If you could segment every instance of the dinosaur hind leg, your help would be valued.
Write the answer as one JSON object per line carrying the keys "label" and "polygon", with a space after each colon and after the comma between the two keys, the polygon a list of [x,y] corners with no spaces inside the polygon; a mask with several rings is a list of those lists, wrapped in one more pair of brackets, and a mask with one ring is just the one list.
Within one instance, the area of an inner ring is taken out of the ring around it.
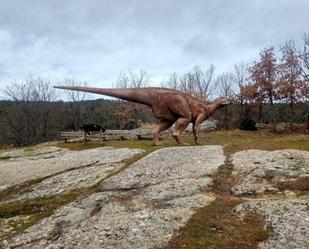
{"label": "dinosaur hind leg", "polygon": [[183,144],[182,142],[181,144],[179,137],[181,134],[191,121],[188,119],[184,118],[180,118],[176,121],[175,125],[175,129],[172,134],[172,135],[176,141],[178,145]]}
{"label": "dinosaur hind leg", "polygon": [[159,144],[159,136],[160,132],[161,132],[167,129],[172,126],[173,122],[168,120],[161,120],[157,127],[156,126],[153,130],[153,145],[155,145],[155,146]]}

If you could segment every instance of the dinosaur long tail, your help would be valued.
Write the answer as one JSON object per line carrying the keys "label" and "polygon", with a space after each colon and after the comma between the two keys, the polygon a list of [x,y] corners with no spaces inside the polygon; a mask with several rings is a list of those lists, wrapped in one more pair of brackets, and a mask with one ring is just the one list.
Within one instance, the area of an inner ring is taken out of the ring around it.
{"label": "dinosaur long tail", "polygon": [[150,97],[151,93],[150,89],[144,88],[127,88],[129,89],[121,88],[96,88],[92,87],[64,86],[54,86],[54,88],[62,89],[66,90],[70,90],[86,92],[104,95],[114,97],[125,100],[137,103],[145,104],[146,105],[151,106]]}

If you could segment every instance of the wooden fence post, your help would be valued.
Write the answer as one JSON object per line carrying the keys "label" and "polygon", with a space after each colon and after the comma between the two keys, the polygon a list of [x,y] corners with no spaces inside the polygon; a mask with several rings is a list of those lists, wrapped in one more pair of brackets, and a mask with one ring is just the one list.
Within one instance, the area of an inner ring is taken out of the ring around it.
{"label": "wooden fence post", "polygon": [[100,132],[99,143],[101,146],[102,142],[102,129],[101,127]]}

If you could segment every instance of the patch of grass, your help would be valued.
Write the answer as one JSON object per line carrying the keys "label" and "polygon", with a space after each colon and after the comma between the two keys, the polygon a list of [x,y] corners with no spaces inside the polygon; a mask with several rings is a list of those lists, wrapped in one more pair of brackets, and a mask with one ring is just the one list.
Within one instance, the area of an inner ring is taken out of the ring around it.
{"label": "patch of grass", "polygon": [[210,191],[218,195],[226,195],[224,196],[230,195],[230,191],[232,187],[236,184],[237,180],[236,178],[232,176],[232,174],[234,167],[230,159],[232,153],[229,149],[224,148],[225,161],[223,165],[219,166],[217,170],[212,176],[213,181],[211,187],[210,186]]}
{"label": "patch of grass", "polygon": [[0,219],[0,241],[2,241],[3,240],[13,232],[16,231],[14,232],[22,231],[26,225],[32,218],[31,214],[30,216],[22,216],[14,217],[7,219]]}
{"label": "patch of grass", "polygon": [[[257,131],[217,131],[204,134],[201,134],[200,143],[202,145],[223,145],[226,153],[232,153],[243,150],[254,149],[268,150],[291,149],[309,150],[309,142],[308,135],[285,135],[273,134]],[[92,141],[85,144],[81,143],[58,143],[57,146],[74,150],[81,150],[99,147],[110,146],[117,148],[136,148],[145,150],[147,152],[151,152],[160,148],[177,146],[173,138],[167,136],[163,136],[161,141],[163,145],[157,146],[152,146],[152,141],[146,140],[125,140],[105,141],[101,146],[98,142]],[[191,146],[195,146],[192,135],[184,134],[180,139]]]}
{"label": "patch of grass", "polygon": [[24,147],[24,152],[29,153],[31,153],[35,151],[35,148],[31,147],[26,147],[25,149]]}
{"label": "patch of grass", "polygon": [[20,215],[24,215],[43,214],[48,215],[52,213],[58,207],[66,204],[73,201],[77,198],[90,192],[87,188],[83,189],[76,190],[69,193],[55,196],[54,197],[37,199],[22,201],[6,203],[0,203],[0,218],[8,218]]}
{"label": "patch of grass", "polygon": [[58,147],[65,148],[72,150],[78,151],[90,149],[101,147],[107,146],[104,144],[100,144],[97,142],[91,141],[84,144],[83,142],[75,142],[69,143],[59,142],[57,145]]}
{"label": "patch of grass", "polygon": [[0,218],[9,218],[21,215],[30,215],[30,218],[20,223],[16,223],[13,228],[14,230],[4,234],[0,234],[0,241],[8,238],[12,236],[17,232],[21,232],[34,224],[40,220],[51,215],[55,210],[61,206],[69,203],[75,200],[79,197],[89,194],[92,190],[85,188],[83,189],[76,190],[66,194],[59,195],[49,198],[35,199],[31,200],[27,200],[22,202],[0,203]]}
{"label": "patch of grass", "polygon": [[286,136],[274,134],[270,134],[256,131],[257,132],[243,131],[229,131],[227,132],[220,131],[216,132],[208,133],[201,139],[202,144],[216,144],[220,145],[225,146],[225,153],[233,153],[238,151],[252,149],[269,150],[292,149],[309,150],[309,140],[307,135],[296,135]]}
{"label": "patch of grass", "polygon": [[263,218],[254,214],[249,214],[243,217],[243,219],[234,216],[232,211],[234,207],[242,202],[241,199],[238,199],[226,197],[219,197],[214,201],[200,210],[191,217],[186,227],[182,228],[179,232],[168,244],[167,249],[176,249],[180,248],[197,249],[205,249],[209,248],[216,249],[253,249],[258,248],[258,243],[268,238],[268,233],[263,229],[264,223]]}
{"label": "patch of grass", "polygon": [[225,164],[220,166],[217,170],[212,176],[213,180],[210,190],[212,192],[216,194],[225,195],[229,195],[230,193],[231,187],[235,185],[236,179],[232,177],[233,166],[232,164],[227,157]]}
{"label": "patch of grass", "polygon": [[288,190],[294,190],[305,191],[309,191],[309,177],[307,176],[303,177],[300,177],[295,180],[292,180],[280,182],[276,183],[275,186],[277,188],[281,191]]}
{"label": "patch of grass", "polygon": [[146,153],[150,153],[158,149],[166,147],[176,146],[170,138],[165,138],[163,144],[158,146],[154,146],[152,145],[152,141],[146,140],[133,140],[135,139],[127,140],[114,140],[106,141],[100,145],[97,141],[90,141],[85,144],[81,142],[71,143],[65,143],[61,142],[57,144],[58,147],[65,148],[78,151],[96,148],[105,147],[123,148],[140,149],[144,150]]}
{"label": "patch of grass", "polygon": [[52,176],[44,177],[32,180],[30,180],[24,183],[10,187],[2,191],[0,191],[0,201],[6,200],[7,197],[15,195],[21,193],[26,192],[28,188],[32,185],[36,184],[44,180],[49,177],[52,177],[53,175]]}

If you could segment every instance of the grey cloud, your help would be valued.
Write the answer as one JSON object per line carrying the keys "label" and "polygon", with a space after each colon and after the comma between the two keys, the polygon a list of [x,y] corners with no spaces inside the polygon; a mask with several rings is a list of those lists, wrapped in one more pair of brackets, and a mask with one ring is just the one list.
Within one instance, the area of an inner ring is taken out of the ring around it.
{"label": "grey cloud", "polygon": [[120,71],[143,68],[153,75],[152,79],[157,83],[170,72],[186,70],[196,64],[206,66],[213,62],[219,71],[231,68],[234,62],[241,60],[250,60],[257,55],[260,48],[271,45],[278,46],[291,37],[298,39],[307,31],[309,0],[280,0],[276,1],[262,0],[251,1],[243,0],[210,0],[206,1],[202,0],[156,0],[127,0],[87,0],[1,0],[0,5],[0,62],[1,68],[0,87],[16,78],[22,80],[29,73],[40,76],[49,76],[56,81],[69,76],[88,81],[92,84],[110,86]]}

